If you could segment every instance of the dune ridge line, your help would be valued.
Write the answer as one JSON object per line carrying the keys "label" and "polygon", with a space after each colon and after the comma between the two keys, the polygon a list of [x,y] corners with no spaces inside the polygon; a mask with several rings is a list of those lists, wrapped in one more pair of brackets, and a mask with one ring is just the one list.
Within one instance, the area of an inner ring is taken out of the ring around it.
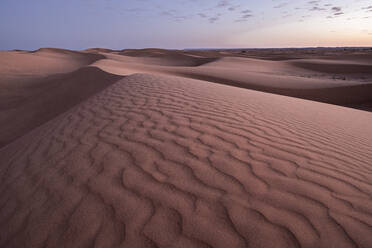
{"label": "dune ridge line", "polygon": [[78,105],[13,142],[0,151],[0,247],[9,247],[368,247],[372,242],[372,175],[372,131],[370,127],[372,115],[362,111],[195,80],[176,77],[136,74],[124,78]]}

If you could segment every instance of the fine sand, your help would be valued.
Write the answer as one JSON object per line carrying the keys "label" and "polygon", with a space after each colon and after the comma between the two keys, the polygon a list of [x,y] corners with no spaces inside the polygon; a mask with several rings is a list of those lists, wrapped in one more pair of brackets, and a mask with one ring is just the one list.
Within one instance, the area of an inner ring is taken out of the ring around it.
{"label": "fine sand", "polygon": [[[107,72],[119,75],[129,75],[135,73],[144,73],[173,75],[201,80],[272,93],[339,105],[356,107],[368,103],[372,103],[372,60],[368,60],[365,54],[353,57],[347,56],[331,57],[317,58],[291,59],[276,61],[237,56],[233,53],[227,54],[214,53],[210,51],[203,55],[200,51],[197,55],[190,52],[181,52],[176,56],[177,51],[153,50],[121,52],[102,53],[106,58],[92,64]],[[367,55],[372,58],[372,53]]]}
{"label": "fine sand", "polygon": [[171,51],[156,49],[115,51],[104,49],[91,49],[79,52],[56,49],[42,49],[34,52],[18,51],[0,52],[0,108],[0,247],[278,247],[372,247],[372,113],[317,101],[368,109],[372,100],[364,91],[370,91],[371,65],[367,55],[358,51],[346,51],[333,58],[335,51],[319,51],[317,56],[306,50],[295,53],[291,51],[230,51]]}

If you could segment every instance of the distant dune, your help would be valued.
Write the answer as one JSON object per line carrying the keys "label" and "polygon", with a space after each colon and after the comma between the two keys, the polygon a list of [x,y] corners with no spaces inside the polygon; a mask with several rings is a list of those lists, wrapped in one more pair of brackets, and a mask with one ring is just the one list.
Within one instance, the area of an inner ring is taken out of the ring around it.
{"label": "distant dune", "polygon": [[371,247],[372,241],[372,113],[326,102],[372,110],[371,79],[369,52],[341,50],[338,57],[331,51],[320,50],[315,55],[306,50],[295,53],[291,50],[266,52],[248,51],[189,51],[153,49],[117,51],[95,48],[79,52],[57,49],[43,49],[32,52],[22,51],[0,52],[0,247],[222,247]]}
{"label": "distant dune", "polygon": [[58,49],[41,49],[32,52],[22,51],[11,52],[5,51],[0,51],[0,82],[4,81],[4,79],[16,79],[33,77],[51,75],[57,73],[62,73],[71,72],[83,66],[88,65],[104,57],[103,55],[95,54],[91,54],[73,51]]}
{"label": "distant dune", "polygon": [[356,107],[360,105],[372,102],[372,83],[372,61],[369,61],[365,55],[357,57],[348,55],[341,56],[337,59],[333,57],[297,59],[280,60],[254,59],[247,57],[238,56],[234,53],[230,54],[219,52],[208,51],[203,55],[202,51],[195,52],[179,51],[170,51],[158,49],[149,49],[145,50],[133,50],[108,53],[101,53],[107,59],[97,61],[94,65],[110,73],[121,75],[129,75],[135,73],[146,73],[172,75],[191,78],[256,90],[317,101],[339,105]]}

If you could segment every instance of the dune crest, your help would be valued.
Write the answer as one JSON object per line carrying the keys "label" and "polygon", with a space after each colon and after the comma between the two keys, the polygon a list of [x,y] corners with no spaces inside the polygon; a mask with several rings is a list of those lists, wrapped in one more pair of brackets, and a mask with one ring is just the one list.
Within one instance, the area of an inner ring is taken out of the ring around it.
{"label": "dune crest", "polygon": [[170,51],[159,49],[144,49],[142,50],[128,50],[101,54],[107,58],[94,62],[93,65],[109,73],[120,75],[130,75],[134,73],[148,73],[160,75],[171,75],[201,80],[243,88],[327,103],[358,108],[358,106],[368,106],[372,101],[372,83],[372,64],[368,55],[356,57],[345,55],[336,58],[327,56],[309,57],[297,53],[298,58],[276,60],[252,58],[231,52],[195,51]]}
{"label": "dune crest", "polygon": [[368,247],[372,242],[372,175],[372,145],[371,114],[363,111],[188,79],[150,75],[138,74],[122,79],[86,101],[38,128],[0,150],[0,247],[333,247]]}
{"label": "dune crest", "polygon": [[2,87],[3,91],[0,94],[0,148],[5,145],[30,131],[36,127],[52,119],[77,104],[97,93],[118,80],[123,77],[106,73],[98,68],[94,67],[84,67],[73,72],[68,73],[56,74],[46,77],[29,80],[25,84],[21,83],[14,86],[11,82],[9,87]]}
{"label": "dune crest", "polygon": [[58,73],[68,73],[90,64],[100,59],[104,59],[104,56],[97,54],[92,54],[60,49],[44,48],[32,52],[24,51],[0,51],[0,83],[6,79],[13,79],[19,80],[23,78],[28,78],[41,77],[51,75]]}

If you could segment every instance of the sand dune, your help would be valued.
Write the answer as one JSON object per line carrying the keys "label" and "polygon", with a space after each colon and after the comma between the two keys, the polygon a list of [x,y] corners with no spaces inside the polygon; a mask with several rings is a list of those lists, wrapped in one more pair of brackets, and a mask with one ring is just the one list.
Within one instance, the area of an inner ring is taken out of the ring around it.
{"label": "sand dune", "polygon": [[34,79],[27,82],[27,85],[11,85],[7,88],[3,86],[0,100],[0,147],[25,134],[34,128],[62,113],[78,103],[84,100],[120,79],[122,77],[109,74],[95,67],[86,67],[70,73],[58,74],[39,79]]}
{"label": "sand dune", "polygon": [[116,54],[138,58],[143,58],[142,62],[148,64],[168,66],[198,66],[214,61],[219,57],[213,57],[197,56],[178,50],[151,49],[143,49],[139,50],[124,50]]}
{"label": "sand dune", "polygon": [[322,72],[327,73],[338,73],[342,72],[342,74],[362,74],[366,73],[371,74],[372,72],[372,63],[363,63],[351,61],[329,60],[312,59],[312,60],[306,59],[308,60],[296,60],[292,62],[292,64],[301,68],[308,69],[314,71]]}
{"label": "sand dune", "polygon": [[57,73],[64,73],[71,72],[82,67],[83,66],[88,65],[100,59],[104,58],[102,55],[85,53],[60,49],[44,48],[33,52],[21,51],[0,51],[0,84],[6,79],[10,79],[14,78],[18,80],[22,77],[38,77],[51,75]]}
{"label": "sand dune", "polygon": [[29,131],[65,111],[79,102],[98,92],[120,78],[119,76],[111,75],[96,68],[85,68],[98,60],[106,58],[102,55],[95,53],[82,52],[51,48],[43,48],[38,50],[30,52],[26,51],[0,51],[0,138],[0,147],[23,135]]}
{"label": "sand dune", "polygon": [[7,247],[369,247],[372,242],[372,166],[372,114],[362,111],[194,80],[171,77],[137,74],[123,79],[86,101],[38,128],[0,150],[0,247]]}
{"label": "sand dune", "polygon": [[[130,54],[130,56],[115,54],[101,53],[107,59],[97,61],[94,65],[107,72],[119,75],[129,75],[135,73],[144,73],[172,75],[202,80],[272,93],[340,105],[357,107],[362,104],[371,103],[372,79],[372,64],[357,62],[313,59],[273,61],[239,57],[204,58],[204,63],[197,65],[181,66],[181,62],[175,64],[175,60],[183,61],[182,57],[174,59],[175,50],[170,54],[161,51],[161,62],[154,52],[147,57],[143,56],[144,50],[120,54]],[[181,57],[188,56],[182,53]]]}
{"label": "sand dune", "polygon": [[218,50],[198,50],[192,51],[153,49],[116,51],[98,48],[76,51],[49,48],[32,51],[0,51],[0,247],[224,247],[372,247],[372,113],[328,104],[322,102],[372,110],[372,58],[368,52],[356,49]]}

